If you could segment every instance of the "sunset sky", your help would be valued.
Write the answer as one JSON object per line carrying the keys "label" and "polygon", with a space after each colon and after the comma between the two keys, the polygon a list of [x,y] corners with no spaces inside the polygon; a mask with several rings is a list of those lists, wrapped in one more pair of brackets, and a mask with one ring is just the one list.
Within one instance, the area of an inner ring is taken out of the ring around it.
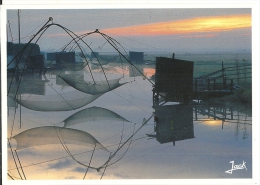
{"label": "sunset sky", "polygon": [[[253,25],[251,8],[170,8],[150,9],[146,8],[138,9],[103,9],[21,9],[20,13],[21,27],[21,43],[27,43],[30,39],[47,21],[52,16],[53,22],[61,25],[69,29],[79,35],[91,32],[97,29],[115,39],[128,51],[141,51],[149,53],[158,53],[162,52],[169,53],[185,54],[200,53],[250,53],[252,50],[252,29]],[[227,131],[233,134],[235,127],[230,124],[225,125],[225,130],[221,129],[221,122],[216,121],[213,124],[208,122],[201,124],[196,124],[196,139],[184,141],[173,148],[172,145],[166,152],[176,154],[167,165],[167,155],[162,156],[159,146],[154,154],[154,159],[160,159],[157,161],[153,160],[149,161],[145,156],[139,156],[139,150],[134,151],[140,158],[133,163],[130,158],[126,163],[122,163],[121,168],[117,168],[113,171],[109,169],[106,171],[107,178],[125,178],[129,176],[121,176],[120,169],[128,169],[130,172],[129,177],[134,170],[149,175],[149,165],[143,165],[143,162],[160,166],[164,164],[164,168],[168,170],[169,174],[163,174],[164,170],[157,170],[160,175],[171,176],[174,171],[176,178],[182,178],[183,174],[190,178],[194,178],[189,174],[199,175],[203,178],[203,173],[209,169],[221,171],[221,176],[216,178],[221,178],[226,175],[220,167],[224,164],[230,167],[229,161],[223,161],[229,154],[230,148],[235,151],[236,148],[242,141],[241,150],[230,157],[230,160],[239,159],[238,161],[248,160],[248,165],[252,158],[249,151],[252,148],[251,141],[256,138],[251,136],[246,140],[236,141],[234,135],[226,134]],[[64,178],[64,172],[75,177],[79,174],[85,173],[85,168],[75,168],[77,167],[72,160],[63,159],[60,161],[55,161],[51,163],[44,163],[39,166],[30,166],[25,169],[28,174],[33,174],[37,169],[39,176],[30,175],[30,179],[43,177],[48,178]],[[44,33],[38,43],[42,52],[49,52],[60,51],[71,39],[65,31],[57,27],[52,26]],[[7,40],[10,42],[18,43],[18,28],[17,9],[7,10]],[[34,162],[29,156],[33,156],[35,161],[44,161],[44,158],[37,158],[46,156],[51,158],[60,157],[60,153],[56,153],[48,149],[46,153],[40,154],[47,148],[36,148],[36,151],[28,150],[19,154],[23,160],[24,164],[30,164]],[[40,122],[60,123],[62,117],[67,116],[68,112],[61,112],[53,114],[50,112],[41,113],[37,114],[33,111],[23,111],[23,113],[36,118]],[[101,47],[105,51],[111,51],[108,42],[98,34],[93,34],[85,40],[93,50],[98,52]],[[122,113],[126,113],[130,118],[142,120],[145,117],[149,117],[150,111],[140,115],[140,119],[136,115],[141,110],[131,111],[122,110],[120,100],[119,105],[116,110]],[[94,105],[103,106],[103,102],[114,102],[119,99],[117,95],[112,93],[97,100]],[[177,166],[182,166],[184,161],[193,168],[182,169],[172,168],[173,164]],[[210,155],[213,150],[227,153],[222,156]],[[35,126],[33,119],[25,122],[23,126]],[[149,77],[154,71],[145,68],[144,73]],[[96,172],[89,172],[90,178],[99,178]],[[109,130],[102,130],[102,132],[97,129],[100,135],[109,133]],[[208,141],[214,143],[210,148],[205,147]],[[213,140],[214,137],[220,138],[219,143]],[[203,165],[205,157],[210,162]],[[205,149],[204,154],[206,155],[201,155],[201,148]],[[58,171],[64,167],[67,171]],[[129,108],[129,110],[134,110],[135,106]],[[46,171],[39,171],[42,169],[49,169]],[[7,166],[12,169],[16,166]],[[60,149],[63,153],[63,148],[53,148]],[[224,139],[231,142],[223,142]],[[223,164],[217,162],[222,160]],[[140,85],[144,90],[145,86]],[[258,69],[255,65],[253,69]],[[143,92],[142,96],[147,96]],[[193,149],[193,153],[188,152]],[[183,150],[187,154],[181,153]],[[73,173],[75,169],[79,171]],[[211,174],[214,178],[216,174]],[[161,145],[162,150],[165,146]],[[249,169],[248,174],[252,173]],[[6,87],[6,83],[2,86]]]}
{"label": "sunset sky", "polygon": [[198,17],[178,20],[166,22],[159,22],[150,24],[146,24],[135,26],[122,27],[118,28],[105,29],[104,32],[109,32],[115,34],[127,36],[132,35],[141,36],[139,35],[147,36],[170,35],[185,34],[206,33],[210,34],[205,34],[205,38],[206,37],[215,35],[211,33],[216,33],[226,31],[230,31],[238,29],[247,28],[251,27],[251,14],[244,14],[242,15],[212,16]]}
{"label": "sunset sky", "polygon": [[[251,9],[247,8],[233,9],[217,8],[215,9],[89,9],[81,10],[29,10],[22,9],[20,13],[21,21],[21,32],[22,42],[26,42],[47,21],[49,17],[53,17],[53,22],[61,25],[80,35],[98,29],[117,40],[128,50],[134,50],[147,52],[151,51],[178,52],[190,53],[197,52],[221,52],[225,51],[240,52],[251,52],[251,28],[252,24],[251,19]],[[39,43],[42,51],[58,50],[68,43],[69,36],[63,30],[52,27],[45,32]],[[17,10],[7,10],[7,20],[10,24],[10,29],[8,26],[8,40],[18,42]],[[97,48],[104,44],[104,41],[97,37],[88,42],[92,44],[93,48]]]}

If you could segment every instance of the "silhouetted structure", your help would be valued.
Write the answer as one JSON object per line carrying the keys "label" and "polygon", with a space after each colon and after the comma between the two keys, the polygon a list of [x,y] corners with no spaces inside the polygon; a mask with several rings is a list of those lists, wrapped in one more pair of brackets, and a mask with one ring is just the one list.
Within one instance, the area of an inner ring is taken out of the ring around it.
{"label": "silhouetted structure", "polygon": [[144,59],[143,61],[144,56],[144,52],[139,52],[129,51],[129,59],[132,63],[137,64],[143,63]]}
{"label": "silhouetted structure", "polygon": [[[206,99],[215,97],[219,97],[233,93],[234,86],[233,79],[227,79],[225,73],[224,74],[225,69],[222,62],[222,69],[216,71],[200,77],[193,79],[193,67],[194,63],[190,61],[175,59],[173,53],[173,58],[159,57],[156,58],[156,63],[155,84],[153,90],[153,102],[155,106],[159,105],[159,96],[163,98],[166,103],[167,101],[174,102],[179,102],[188,103],[192,99]],[[230,82],[230,84],[227,83]]]}
{"label": "silhouetted structure", "polygon": [[162,57],[158,57],[157,56],[156,61],[155,85],[154,90],[153,90],[155,94],[164,94],[166,101],[178,101],[180,102],[188,100],[191,95],[192,95],[193,87],[193,62],[171,58]]}
{"label": "silhouetted structure", "polygon": [[41,75],[44,68],[44,55],[40,54],[42,55],[37,55],[31,56],[28,58],[26,63],[27,65],[27,69],[32,70],[34,74],[34,70],[39,70],[39,72]]}
{"label": "silhouetted structure", "polygon": [[135,65],[135,66],[134,68],[131,64],[129,67],[129,76],[132,77],[143,76],[143,74],[139,72],[143,72],[143,65]]}
{"label": "silhouetted structure", "polygon": [[174,146],[176,141],[184,140],[194,138],[193,117],[193,110],[192,106],[174,105],[170,105],[168,106],[159,106],[155,108],[155,117],[154,115],[155,129],[156,135],[152,135],[150,134],[147,136],[156,138],[157,141],[162,144],[164,143],[173,142]]}
{"label": "silhouetted structure", "polygon": [[7,55],[8,71],[13,72],[14,72],[18,65],[16,64],[20,63],[24,63],[27,62],[28,58],[32,57],[30,56],[35,56],[40,55],[40,49],[39,45],[32,43],[24,43],[18,44],[10,42],[7,42]]}
{"label": "silhouetted structure", "polygon": [[51,61],[55,60],[55,56],[57,52],[54,52],[50,53],[46,53],[46,59],[50,61]]}
{"label": "silhouetted structure", "polygon": [[206,104],[203,102],[201,103],[195,103],[191,105],[178,104],[172,105],[164,105],[153,107],[155,108],[154,119],[154,130],[155,134],[147,134],[148,137],[152,138],[156,138],[157,141],[162,144],[172,142],[174,146],[176,141],[178,141],[195,138],[193,121],[201,123],[207,124],[206,121],[210,123],[215,120],[220,120],[217,122],[223,130],[225,123],[234,123],[236,126],[236,137],[238,137],[238,129],[239,125],[243,125],[243,139],[247,138],[248,134],[246,129],[247,125],[252,125],[245,114],[243,117],[239,115],[239,111],[235,110],[234,113],[234,107],[230,107],[222,104]]}
{"label": "silhouetted structure", "polygon": [[22,62],[25,62],[26,58],[30,56],[39,55],[40,53],[40,48],[38,44],[30,43],[26,43],[16,44],[11,42],[7,42],[7,54],[13,54],[15,57],[17,54],[17,59]]}
{"label": "silhouetted structure", "polygon": [[75,52],[59,52],[61,53],[56,53],[55,56],[56,64],[59,64],[57,65],[64,63],[75,63]]}

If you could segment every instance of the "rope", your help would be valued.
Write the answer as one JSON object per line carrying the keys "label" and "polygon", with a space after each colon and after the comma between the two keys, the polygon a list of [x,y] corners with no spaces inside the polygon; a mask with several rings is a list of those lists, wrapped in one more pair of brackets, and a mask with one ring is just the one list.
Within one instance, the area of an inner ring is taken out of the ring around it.
{"label": "rope", "polygon": [[96,147],[96,143],[94,149],[94,150],[93,150],[90,161],[84,176],[83,179],[84,180],[87,173],[92,160],[92,158]]}
{"label": "rope", "polygon": [[7,174],[13,181],[14,179],[8,172]]}
{"label": "rope", "polygon": [[12,155],[16,168],[21,179],[23,180],[23,179],[18,168],[15,158],[13,152],[9,139],[8,138],[8,142]]}
{"label": "rope", "polygon": [[23,175],[26,181],[26,177],[23,169],[18,155],[16,151],[17,150],[14,150],[18,159],[19,164],[21,168]]}
{"label": "rope", "polygon": [[[10,30],[12,42],[13,42],[13,39],[12,32],[9,20],[8,19],[9,30]],[[8,39],[8,38],[7,37],[7,39]]]}

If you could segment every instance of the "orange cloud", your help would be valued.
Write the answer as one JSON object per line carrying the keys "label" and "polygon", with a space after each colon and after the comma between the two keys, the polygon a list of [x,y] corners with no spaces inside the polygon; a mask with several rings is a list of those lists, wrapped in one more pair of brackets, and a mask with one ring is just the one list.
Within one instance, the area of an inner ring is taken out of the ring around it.
{"label": "orange cloud", "polygon": [[251,15],[245,14],[247,15],[237,15],[221,16],[201,17],[189,19],[180,20],[168,22],[163,22],[141,25],[133,26],[101,30],[101,32],[107,32],[112,34],[123,35],[146,35],[148,36],[163,35],[186,34],[206,32],[218,32],[251,27]]}

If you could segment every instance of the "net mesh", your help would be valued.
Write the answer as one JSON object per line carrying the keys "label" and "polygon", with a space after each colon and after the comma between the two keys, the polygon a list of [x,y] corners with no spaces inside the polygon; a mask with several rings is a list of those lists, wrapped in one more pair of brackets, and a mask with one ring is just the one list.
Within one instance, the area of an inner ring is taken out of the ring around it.
{"label": "net mesh", "polygon": [[73,144],[89,146],[94,147],[96,144],[96,149],[99,149],[108,150],[90,134],[84,131],[68,128],[59,127],[51,126],[45,126],[43,127],[38,127],[27,130],[16,135],[12,137],[12,138],[16,140],[17,144],[16,150],[17,148],[17,150],[30,147],[42,145],[53,144]]}
{"label": "net mesh", "polygon": [[115,121],[123,121],[130,122],[124,118],[116,113],[110,110],[104,108],[98,107],[91,107],[80,111],[74,114],[63,121],[64,123],[64,127],[68,127],[76,124],[89,122],[90,121],[108,120]]}
{"label": "net mesh", "polygon": [[78,90],[89,94],[95,95],[107,92],[117,88],[124,84],[126,83],[120,84],[119,81],[121,78],[109,80],[99,81],[85,81],[81,79],[78,79],[73,76],[64,75],[60,75],[60,79],[61,78],[68,84]]}
{"label": "net mesh", "polygon": [[72,91],[70,92],[65,92],[61,94],[38,95],[32,94],[24,94],[20,96],[22,97],[14,99],[18,102],[18,103],[27,108],[32,110],[39,111],[68,111],[77,109],[82,107],[90,103],[102,95],[103,94],[93,95],[83,93],[79,91]]}

